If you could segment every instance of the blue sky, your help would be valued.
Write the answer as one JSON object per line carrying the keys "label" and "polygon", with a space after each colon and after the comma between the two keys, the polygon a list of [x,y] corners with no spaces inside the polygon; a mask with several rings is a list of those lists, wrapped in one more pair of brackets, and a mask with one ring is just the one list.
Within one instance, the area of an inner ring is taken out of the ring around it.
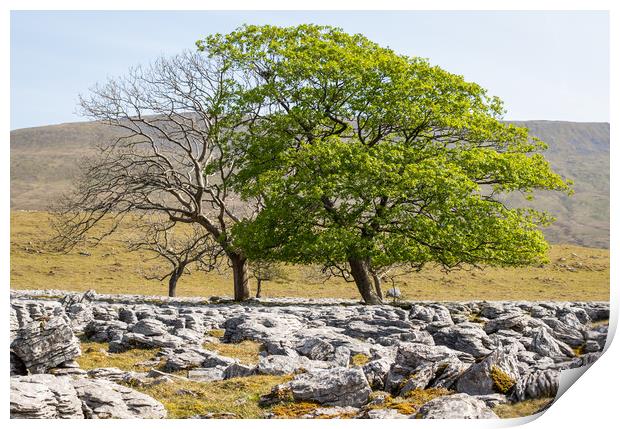
{"label": "blue sky", "polygon": [[506,119],[535,119],[589,121],[609,121],[609,25],[607,12],[539,12],[478,12],[406,11],[384,12],[327,11],[253,12],[238,11],[160,12],[129,12],[13,11],[11,15],[11,129],[84,120],[75,113],[78,94],[87,92],[92,85],[107,78],[123,74],[130,66],[147,63],[160,55],[167,55],[194,48],[194,42],[207,34],[230,31],[245,23],[258,24],[293,25],[307,22],[339,26],[349,32],[358,32],[401,53],[428,58],[431,62],[480,84],[504,100],[507,110]]}

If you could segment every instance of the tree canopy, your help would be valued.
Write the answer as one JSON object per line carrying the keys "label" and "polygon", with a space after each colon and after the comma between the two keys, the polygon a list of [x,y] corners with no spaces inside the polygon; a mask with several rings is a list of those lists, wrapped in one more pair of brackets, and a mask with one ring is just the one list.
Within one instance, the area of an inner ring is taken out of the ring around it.
{"label": "tree canopy", "polygon": [[529,136],[527,130],[502,122],[503,103],[479,86],[429,63],[426,59],[400,55],[365,38],[332,27],[305,25],[295,27],[245,26],[229,34],[211,36],[196,43],[201,51],[223,58],[235,69],[243,71],[249,84],[239,100],[248,105],[241,110],[259,112],[236,145],[242,148],[234,185],[243,198],[260,198],[263,208],[254,219],[238,222],[234,229],[236,245],[244,250],[246,256],[300,263],[320,263],[340,269],[347,276],[354,279],[366,303],[381,302],[371,285],[371,273],[384,267],[404,263],[416,269],[431,261],[447,268],[480,264],[513,266],[543,262],[548,246],[539,227],[553,220],[546,213],[524,208],[508,208],[501,200],[507,192],[522,192],[528,195],[539,189],[570,192],[569,184],[553,171],[540,152],[546,148],[543,142]]}

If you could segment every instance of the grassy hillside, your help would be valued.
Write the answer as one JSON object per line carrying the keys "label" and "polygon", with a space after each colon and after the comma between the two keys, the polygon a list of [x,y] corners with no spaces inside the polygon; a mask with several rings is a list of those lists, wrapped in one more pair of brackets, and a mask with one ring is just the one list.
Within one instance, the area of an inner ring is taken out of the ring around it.
{"label": "grassy hillside", "polygon": [[[542,121],[526,121],[517,124],[530,128],[530,132],[550,144],[546,155],[557,172],[575,181],[575,194],[571,197],[553,194],[539,194],[533,206],[546,209],[557,217],[558,221],[545,231],[547,238],[553,243],[568,243],[594,247],[609,247],[609,123],[581,123]],[[67,190],[82,158],[93,154],[96,144],[115,138],[110,129],[100,124],[84,122],[15,130],[11,132],[11,207],[15,210],[46,210],[62,192]],[[510,198],[512,203],[523,204],[519,196]]]}
{"label": "grassy hillside", "polygon": [[[579,123],[544,121],[529,121],[515,124],[529,128],[530,132],[547,143],[549,147],[545,153],[546,157],[557,172],[574,181],[574,195],[570,196],[547,193],[538,193],[533,203],[527,203],[538,209],[543,209],[553,214],[558,220],[544,232],[548,240],[555,243],[569,243],[594,247],[609,247],[609,196],[610,192],[609,123]],[[511,202],[519,205],[524,204],[524,199],[512,197]]]}
{"label": "grassy hillside", "polygon": [[[418,273],[400,277],[396,284],[406,299],[431,300],[609,300],[609,251],[570,245],[552,246],[549,265],[538,267],[461,271],[447,274],[432,266]],[[94,289],[101,293],[129,293],[166,295],[166,283],[145,279],[145,274],[156,268],[158,263],[148,260],[150,255],[127,251],[122,241],[133,233],[129,224],[119,232],[117,241],[109,240],[94,248],[78,248],[66,255],[48,254],[40,252],[40,241],[51,235],[47,213],[15,211],[11,213],[11,289],[60,289],[80,291]],[[312,267],[285,266],[285,280],[263,283],[263,297],[326,297],[359,298],[354,284],[334,279],[324,282]],[[177,290],[180,296],[229,296],[233,293],[231,272],[205,274],[200,272],[182,276]]]}

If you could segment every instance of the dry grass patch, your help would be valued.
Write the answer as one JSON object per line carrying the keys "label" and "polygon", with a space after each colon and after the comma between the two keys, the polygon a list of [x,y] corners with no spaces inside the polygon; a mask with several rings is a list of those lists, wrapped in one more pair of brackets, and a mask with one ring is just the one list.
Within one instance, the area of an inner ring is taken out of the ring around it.
{"label": "dry grass patch", "polygon": [[504,404],[498,405],[492,409],[499,418],[515,418],[529,416],[534,414],[542,408],[552,402],[554,398],[540,398],[538,399],[533,399],[515,403],[513,404]]}
{"label": "dry grass patch", "polygon": [[209,331],[208,330],[208,335],[220,339],[224,337],[225,331],[224,329],[214,329]]}
{"label": "dry grass patch", "polygon": [[[395,284],[408,299],[421,300],[453,301],[482,299],[491,300],[543,300],[574,301],[609,300],[609,250],[566,245],[553,245],[549,254],[550,263],[544,266],[513,268],[487,268],[483,270],[457,271],[447,274],[437,267],[429,266],[417,273],[401,276]],[[11,289],[69,289],[75,291],[94,289],[100,293],[137,293],[147,295],[167,295],[167,283],[148,279],[145,275],[161,263],[151,260],[151,254],[126,251],[126,240],[136,233],[130,222],[122,226],[118,234],[94,248],[79,246],[67,254],[52,254],[41,252],[39,242],[52,235],[47,212],[11,211]],[[287,280],[270,282],[263,287],[263,297],[360,298],[355,285],[336,278],[325,281],[312,266],[287,265],[282,267]],[[232,296],[232,275],[229,269],[219,272],[204,273],[197,271],[180,279],[178,288],[179,296]],[[90,256],[79,253],[87,252]]]}
{"label": "dry grass patch", "polygon": [[87,370],[98,368],[111,367],[115,367],[125,371],[132,371],[143,372],[147,371],[152,367],[138,365],[139,363],[154,359],[160,349],[133,349],[120,353],[109,353],[109,343],[101,343],[84,341],[80,344],[82,355],[76,359],[82,369]]}
{"label": "dry grass patch", "polygon": [[154,398],[162,403],[168,411],[168,418],[187,418],[208,413],[220,414],[225,413],[233,413],[236,418],[260,418],[265,415],[266,409],[261,408],[258,404],[260,396],[269,393],[274,386],[290,380],[291,376],[276,376],[257,375],[253,376],[206,383],[190,381],[179,381],[144,387],[133,387],[136,389]]}
{"label": "dry grass patch", "polygon": [[387,395],[384,402],[379,404],[370,405],[368,409],[394,409],[402,414],[409,415],[413,415],[426,403],[435,398],[451,394],[449,390],[441,388],[430,388],[428,389],[416,389],[403,396],[392,397],[391,395]]}
{"label": "dry grass patch", "polygon": [[269,411],[277,418],[288,418],[295,419],[314,411],[322,406],[318,404],[310,402],[287,402],[285,403],[279,404],[272,407]]}
{"label": "dry grass patch", "polygon": [[609,324],[609,320],[600,320],[602,321],[592,322],[588,325],[593,329],[602,326],[608,326]]}
{"label": "dry grass patch", "polygon": [[259,354],[262,349],[262,345],[257,342],[247,340],[239,343],[206,343],[202,346],[208,350],[214,351],[224,356],[238,359],[242,364],[253,365],[257,364],[259,360]]}

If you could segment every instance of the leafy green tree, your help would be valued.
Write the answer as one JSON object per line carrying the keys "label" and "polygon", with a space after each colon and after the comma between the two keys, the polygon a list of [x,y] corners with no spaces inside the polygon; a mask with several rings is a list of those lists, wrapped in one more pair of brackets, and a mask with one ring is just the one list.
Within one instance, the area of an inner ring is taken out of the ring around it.
{"label": "leafy green tree", "polygon": [[498,98],[489,96],[483,88],[420,58],[402,56],[359,35],[350,35],[337,28],[303,24],[297,27],[245,26],[227,35],[214,35],[196,43],[200,49],[226,58],[253,81],[244,96],[245,103],[263,106],[242,142],[244,159],[238,163],[237,186],[243,197],[260,197],[264,207],[254,220],[235,225],[235,241],[249,256],[300,263],[319,263],[338,268],[345,276],[353,278],[365,303],[382,302],[373,285],[372,273],[395,264],[408,264],[415,268],[434,262],[449,270],[464,265],[517,266],[545,261],[548,246],[539,228],[553,220],[545,213],[523,208],[509,208],[500,201],[503,194],[519,191],[529,196],[537,189],[571,192],[568,183],[555,173],[541,154],[545,143],[529,137],[527,130],[501,122],[504,107]]}

